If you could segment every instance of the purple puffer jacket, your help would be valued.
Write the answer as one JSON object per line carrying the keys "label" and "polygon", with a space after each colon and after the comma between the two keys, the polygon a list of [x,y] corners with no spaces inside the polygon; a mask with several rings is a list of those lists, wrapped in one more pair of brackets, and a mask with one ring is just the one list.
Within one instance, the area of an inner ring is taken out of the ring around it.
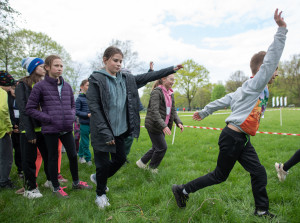
{"label": "purple puffer jacket", "polygon": [[[41,121],[42,125],[42,133],[50,133],[69,132],[73,130],[73,123],[75,119],[75,106],[74,97],[71,86],[60,77],[60,81],[64,82],[61,91],[61,97],[60,99],[57,84],[58,80],[50,77],[46,75],[44,80],[39,82],[35,84],[32,90],[26,106],[26,113],[37,120]],[[42,111],[37,109],[40,104]]]}

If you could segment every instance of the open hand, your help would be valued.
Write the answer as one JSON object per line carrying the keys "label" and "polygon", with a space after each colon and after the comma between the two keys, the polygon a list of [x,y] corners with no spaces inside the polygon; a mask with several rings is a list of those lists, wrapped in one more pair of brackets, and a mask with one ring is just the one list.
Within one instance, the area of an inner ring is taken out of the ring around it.
{"label": "open hand", "polygon": [[174,71],[178,71],[178,70],[183,68],[183,66],[184,65],[181,64],[177,65],[175,68],[174,66]]}
{"label": "open hand", "polygon": [[105,143],[108,145],[115,145],[115,140],[111,140],[111,141]]}
{"label": "open hand", "polygon": [[171,135],[171,130],[167,127],[166,126],[163,130],[163,132],[167,135]]}
{"label": "open hand", "polygon": [[274,15],[274,19],[276,23],[277,23],[279,27],[287,27],[286,23],[285,22],[283,17],[281,17],[282,11],[278,14],[278,9],[276,9]]}
{"label": "open hand", "polygon": [[202,120],[199,114],[199,112],[195,112],[193,115],[193,119],[197,121],[201,121]]}
{"label": "open hand", "polygon": [[184,127],[182,124],[178,124],[178,126],[181,130],[182,133],[184,129]]}

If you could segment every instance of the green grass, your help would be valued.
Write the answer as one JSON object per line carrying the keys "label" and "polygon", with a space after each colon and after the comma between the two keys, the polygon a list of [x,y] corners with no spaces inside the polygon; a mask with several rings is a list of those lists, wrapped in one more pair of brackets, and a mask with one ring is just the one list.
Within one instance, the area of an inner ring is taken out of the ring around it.
{"label": "green grass", "polygon": [[[218,138],[221,131],[186,128],[181,134],[177,127],[175,143],[171,146],[172,136],[167,136],[168,150],[159,168],[159,175],[154,175],[145,170],[138,169],[134,163],[150,148],[151,143],[145,128],[142,128],[139,140],[135,140],[128,158],[131,162],[123,167],[107,182],[110,189],[108,194],[111,206],[104,210],[99,210],[95,203],[95,190],[89,191],[71,191],[71,182],[67,183],[66,192],[70,195],[70,199],[58,199],[52,195],[51,191],[41,186],[45,181],[45,176],[42,169],[37,180],[44,197],[36,200],[30,200],[16,194],[10,190],[0,190],[0,222],[123,222],[189,222],[258,222],[299,222],[300,216],[300,164],[292,168],[285,182],[279,184],[274,166],[274,162],[284,162],[290,158],[299,147],[300,136],[287,136],[258,134],[250,139],[256,150],[262,163],[265,167],[268,175],[268,184],[267,188],[270,202],[270,211],[278,215],[274,221],[253,216],[254,206],[249,174],[237,163],[226,182],[203,189],[191,195],[186,208],[181,210],[177,207],[171,191],[172,184],[183,184],[207,173],[215,168],[218,151]],[[261,121],[260,131],[292,133],[300,133],[300,111],[283,110],[283,126],[280,126],[279,111],[268,110],[265,114],[265,118]],[[224,121],[229,114],[213,115],[200,122],[193,121],[191,117],[183,116],[193,113],[179,113],[184,125],[224,128]],[[79,173],[80,179],[92,184],[89,179],[90,174],[95,172],[95,166],[79,165]],[[71,181],[66,154],[63,154],[62,174]],[[16,169],[14,165],[11,174],[12,179],[21,187],[22,182],[17,179]]]}

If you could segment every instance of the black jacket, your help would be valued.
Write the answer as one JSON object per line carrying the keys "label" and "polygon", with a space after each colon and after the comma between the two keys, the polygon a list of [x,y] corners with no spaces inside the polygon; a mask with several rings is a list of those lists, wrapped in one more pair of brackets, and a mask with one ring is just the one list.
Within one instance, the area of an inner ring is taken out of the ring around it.
{"label": "black jacket", "polygon": [[[116,145],[108,145],[105,143],[114,139],[114,137],[109,118],[108,113],[109,108],[108,105],[110,95],[105,76],[95,72],[89,77],[89,88],[86,95],[90,111],[91,111],[90,125],[91,135],[91,143],[94,150],[98,151],[107,152],[111,152],[115,153],[116,149]],[[173,66],[161,70],[138,75],[134,75],[126,73],[121,73],[126,79],[127,105],[127,119],[128,127],[127,134],[137,138],[139,137],[140,127],[139,104],[139,99],[138,88],[142,87],[149,82],[156,80],[169,75],[175,72]]]}
{"label": "black jacket", "polygon": [[171,131],[173,123],[174,122],[178,125],[179,123],[182,124],[181,120],[179,118],[175,109],[174,94],[172,94],[172,106],[171,110],[170,119],[167,126],[166,122],[165,124],[166,114],[166,105],[164,93],[160,87],[156,87],[151,93],[150,99],[149,103],[145,120],[145,126],[148,131],[155,134],[159,134],[163,133],[163,129],[168,126]]}
{"label": "black jacket", "polygon": [[35,128],[40,127],[41,127],[41,123],[37,120],[26,114],[26,105],[32,89],[27,84],[22,81],[20,81],[16,88],[15,92],[16,96],[16,102],[19,109],[20,116],[19,119],[19,131],[21,132],[25,130],[25,134],[28,140],[31,140],[36,139]]}

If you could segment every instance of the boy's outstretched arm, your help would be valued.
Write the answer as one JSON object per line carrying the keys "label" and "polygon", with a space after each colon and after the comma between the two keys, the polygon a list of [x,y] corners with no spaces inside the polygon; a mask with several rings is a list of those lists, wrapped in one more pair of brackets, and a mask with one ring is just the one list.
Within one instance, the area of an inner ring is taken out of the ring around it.
{"label": "boy's outstretched arm", "polygon": [[278,14],[278,9],[276,9],[274,15],[274,19],[276,23],[277,23],[279,27],[287,27],[286,23],[285,22],[283,17],[281,17],[282,11]]}

